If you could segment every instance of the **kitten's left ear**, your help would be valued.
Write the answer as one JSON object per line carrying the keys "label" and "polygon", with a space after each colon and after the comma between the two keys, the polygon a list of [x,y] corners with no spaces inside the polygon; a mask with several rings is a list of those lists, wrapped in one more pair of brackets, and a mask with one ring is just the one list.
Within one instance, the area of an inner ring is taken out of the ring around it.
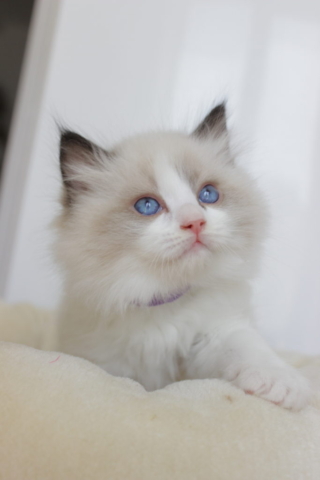
{"label": "kitten's left ear", "polygon": [[89,192],[95,188],[92,182],[92,173],[96,171],[102,170],[102,167],[106,160],[107,156],[107,152],[102,149],[89,140],[74,132],[62,129],[60,141],[60,168],[62,176],[64,188],[64,206],[71,206],[80,196]]}
{"label": "kitten's left ear", "polygon": [[223,102],[212,109],[204,119],[193,132],[192,135],[202,138],[219,137],[223,137],[227,138],[228,133],[227,129],[226,114],[226,107],[224,102]]}

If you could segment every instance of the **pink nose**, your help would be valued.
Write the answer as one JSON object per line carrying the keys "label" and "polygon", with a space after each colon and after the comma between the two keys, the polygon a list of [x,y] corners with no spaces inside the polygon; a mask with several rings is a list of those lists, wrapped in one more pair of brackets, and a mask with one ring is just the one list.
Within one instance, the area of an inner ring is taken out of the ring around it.
{"label": "pink nose", "polygon": [[192,231],[193,232],[198,236],[199,234],[203,229],[206,223],[207,222],[203,219],[197,219],[199,220],[194,220],[187,222],[183,223],[185,224],[180,225],[181,229],[187,230],[187,229]]}

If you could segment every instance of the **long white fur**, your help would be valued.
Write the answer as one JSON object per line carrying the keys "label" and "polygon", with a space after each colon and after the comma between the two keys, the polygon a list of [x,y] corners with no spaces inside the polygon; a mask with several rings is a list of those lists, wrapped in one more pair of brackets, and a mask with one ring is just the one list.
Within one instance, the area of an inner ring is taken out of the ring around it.
{"label": "long white fur", "polygon": [[[252,314],[250,281],[256,273],[261,243],[265,235],[265,209],[260,193],[249,176],[235,164],[230,155],[226,136],[212,134],[202,137],[171,132],[149,134],[129,139],[114,148],[111,160],[101,149],[96,166],[71,145],[66,156],[69,167],[70,189],[74,179],[89,187],[80,191],[73,205],[65,206],[57,224],[58,228],[57,255],[65,270],[65,293],[59,312],[57,349],[86,358],[99,365],[111,374],[133,378],[150,390],[158,389],[172,382],[187,378],[224,378],[246,391],[288,408],[300,409],[308,402],[309,388],[305,380],[274,353],[254,329]],[[133,205],[138,198],[149,195],[159,199],[164,209],[154,217],[143,217],[134,210]],[[195,238],[192,231],[180,228],[182,223],[188,220],[188,216],[201,215],[207,223],[200,237],[205,246],[190,250]],[[199,205],[198,191],[206,183],[215,183],[222,197],[216,205]],[[165,297],[190,288],[187,292],[174,302],[152,307],[147,306],[155,295]]]}

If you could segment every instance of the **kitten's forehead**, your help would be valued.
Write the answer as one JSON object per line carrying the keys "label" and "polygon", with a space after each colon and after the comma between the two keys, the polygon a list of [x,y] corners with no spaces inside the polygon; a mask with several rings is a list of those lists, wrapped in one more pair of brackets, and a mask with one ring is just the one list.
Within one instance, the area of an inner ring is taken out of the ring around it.
{"label": "kitten's forehead", "polygon": [[128,139],[120,144],[116,150],[121,161],[114,165],[119,174],[120,184],[126,183],[126,192],[132,192],[132,197],[145,196],[159,196],[171,210],[187,203],[198,205],[197,192],[202,184],[217,177],[222,165],[220,154],[221,148],[218,141],[211,142],[200,140],[192,136],[174,132],[161,132],[163,133],[146,134]]}
{"label": "kitten's forehead", "polygon": [[125,165],[127,175],[130,180],[131,187],[138,182],[140,188],[145,186],[147,191],[151,186],[151,192],[140,192],[143,193],[157,193],[165,200],[169,207],[176,206],[186,203],[197,203],[194,195],[195,185],[202,176],[206,176],[207,166],[205,160],[209,153],[198,140],[182,134],[173,132],[163,132],[161,133],[141,135],[128,140],[120,145],[119,153],[123,159],[122,170]]}
{"label": "kitten's forehead", "polygon": [[189,182],[181,174],[181,170],[177,168],[177,163],[165,153],[160,154],[154,160],[154,177],[159,193],[165,200],[169,208],[177,207],[187,203],[192,203],[197,204],[194,193],[192,192]]}

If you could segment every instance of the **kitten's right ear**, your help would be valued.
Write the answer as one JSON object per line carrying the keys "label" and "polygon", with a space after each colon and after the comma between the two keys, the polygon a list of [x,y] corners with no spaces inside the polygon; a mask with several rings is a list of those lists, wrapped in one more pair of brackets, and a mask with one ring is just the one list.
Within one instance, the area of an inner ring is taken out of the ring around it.
{"label": "kitten's right ear", "polygon": [[107,153],[90,141],[78,134],[74,132],[66,130],[62,130],[60,140],[60,168],[65,190],[65,195],[64,202],[66,206],[71,206],[79,194],[90,191],[90,177],[89,172],[93,169],[101,169],[103,157]]}
{"label": "kitten's right ear", "polygon": [[213,137],[227,137],[228,132],[227,131],[226,108],[225,101],[212,109],[198,126],[192,134],[200,138]]}

